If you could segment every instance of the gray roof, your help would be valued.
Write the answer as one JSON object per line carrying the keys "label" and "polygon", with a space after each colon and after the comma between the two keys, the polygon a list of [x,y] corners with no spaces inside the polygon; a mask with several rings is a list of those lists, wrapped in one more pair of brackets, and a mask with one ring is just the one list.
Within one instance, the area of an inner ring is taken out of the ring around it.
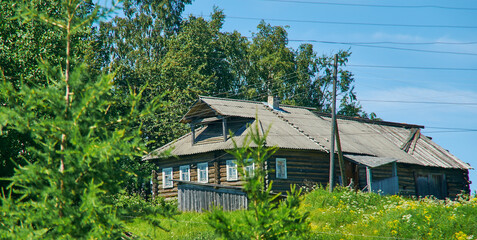
{"label": "gray roof", "polygon": [[[236,133],[234,138],[237,143],[241,143],[250,129],[245,127],[246,123],[258,124],[262,133],[270,128],[267,140],[267,146],[277,146],[282,149],[313,150],[325,152],[330,152],[330,135],[331,119],[329,114],[319,113],[310,108],[287,106],[282,106],[277,110],[271,108],[265,103],[260,102],[208,97],[200,97],[180,122],[187,123],[202,123],[207,119],[218,119],[225,118],[229,119],[231,125],[236,124]],[[436,167],[448,168],[471,169],[470,165],[463,162],[425,136],[421,135],[419,131],[423,126],[390,122],[368,120],[356,118],[339,117],[337,121],[343,153],[370,156],[381,158],[396,159],[398,163],[405,163]],[[224,142],[223,137],[211,138],[206,141],[198,142],[192,145],[190,133],[152,152],[143,158],[144,160],[157,158],[161,153],[168,149],[172,149],[171,153],[178,156],[189,155],[220,150],[232,149],[234,145],[230,137]],[[205,126],[196,130],[196,137],[212,131],[213,126]],[[241,123],[243,131],[238,131]],[[241,122],[236,119],[249,119]]]}
{"label": "gray roof", "polygon": [[345,157],[353,161],[362,165],[367,166],[373,168],[385,165],[397,161],[397,159],[389,157],[379,157],[364,155],[344,154],[344,158]]}

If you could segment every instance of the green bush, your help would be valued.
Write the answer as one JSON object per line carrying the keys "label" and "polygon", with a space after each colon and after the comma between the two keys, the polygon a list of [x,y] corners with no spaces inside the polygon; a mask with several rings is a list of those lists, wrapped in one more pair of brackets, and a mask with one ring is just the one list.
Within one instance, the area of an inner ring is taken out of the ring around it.
{"label": "green bush", "polygon": [[159,214],[166,217],[172,217],[178,214],[177,207],[177,201],[167,201],[163,198],[159,197],[153,200],[147,201],[142,197],[138,194],[119,193],[112,197],[112,202],[117,208],[118,213],[124,218],[130,218],[134,217],[152,215]]}
{"label": "green bush", "polygon": [[475,239],[477,235],[477,198],[463,197],[455,201],[447,200],[440,200],[430,197],[417,200],[396,196],[383,196],[373,193],[356,192],[343,188],[338,188],[332,193],[322,188],[318,188],[306,195],[304,207],[310,211],[311,228],[317,239],[334,238],[363,238],[367,236],[416,239]]}
{"label": "green bush", "polygon": [[[253,126],[250,126],[251,131],[246,137],[241,148],[234,141],[235,149],[228,152],[236,158],[238,171],[242,177],[246,180],[243,186],[249,201],[249,210],[239,212],[239,215],[231,215],[219,209],[212,211],[208,217],[208,222],[215,230],[218,235],[226,239],[286,239],[284,238],[300,239],[305,238],[309,230],[309,224],[307,220],[308,212],[299,210],[302,201],[301,196],[301,189],[297,189],[293,185],[287,195],[286,199],[279,202],[277,201],[278,195],[271,195],[273,180],[266,187],[265,183],[265,178],[267,171],[263,167],[267,159],[275,153],[277,149],[276,147],[266,147],[265,141],[268,131],[262,137],[257,123]],[[253,159],[252,163],[256,166],[253,172],[248,172],[245,167],[250,164],[248,159]]]}

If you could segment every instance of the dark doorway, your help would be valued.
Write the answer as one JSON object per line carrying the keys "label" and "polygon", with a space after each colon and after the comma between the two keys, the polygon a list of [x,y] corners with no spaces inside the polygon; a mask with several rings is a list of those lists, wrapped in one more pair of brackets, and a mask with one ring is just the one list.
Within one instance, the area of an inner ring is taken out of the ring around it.
{"label": "dark doorway", "polygon": [[445,176],[444,174],[422,173],[415,174],[416,179],[417,196],[422,197],[431,195],[439,199],[444,199],[447,195],[447,186]]}

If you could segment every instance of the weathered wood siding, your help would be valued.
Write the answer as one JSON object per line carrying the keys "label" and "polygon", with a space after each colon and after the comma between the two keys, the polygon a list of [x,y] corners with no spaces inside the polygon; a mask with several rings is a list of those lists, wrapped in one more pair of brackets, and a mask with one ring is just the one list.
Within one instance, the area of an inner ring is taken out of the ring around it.
{"label": "weathered wood siding", "polygon": [[[469,193],[470,191],[470,186],[468,174],[468,170],[456,169],[447,169],[408,164],[403,164],[397,163],[397,170],[399,186],[399,195],[413,197],[417,197],[420,195],[417,187],[417,183],[416,174],[440,174],[444,177],[445,191],[444,196],[440,196],[441,198],[446,197],[453,199],[462,191]],[[387,177],[391,177],[392,170],[390,164],[377,168],[373,168],[372,172],[374,180],[378,179],[380,180]],[[364,189],[366,186],[366,174],[365,167],[359,166],[360,189]]]}
{"label": "weathered wood siding", "polygon": [[[299,150],[294,151],[290,150],[280,150],[266,162],[265,167],[270,171],[266,178],[267,184],[273,181],[272,190],[275,192],[284,192],[290,190],[290,185],[294,184],[301,186],[306,184],[327,186],[329,179],[329,155],[325,153],[316,151],[312,152]],[[171,158],[159,160],[155,162],[159,167],[156,171],[156,178],[158,195],[166,198],[177,197],[178,193],[177,182],[174,182],[173,188],[163,188],[162,177],[162,169],[172,167],[173,169],[173,180],[180,180],[180,166],[185,165],[190,165],[190,182],[197,182],[197,163],[208,162],[208,183],[213,184],[218,184],[226,186],[243,186],[244,181],[240,179],[232,181],[227,181],[227,174],[226,161],[235,159],[232,155],[228,154],[223,151],[216,151],[211,153],[189,156],[184,156],[180,158]],[[287,179],[277,179],[275,174],[276,158],[285,158],[287,167]],[[339,166],[337,161],[335,168],[337,179],[339,175]]]}
{"label": "weathered wood siding", "polygon": [[216,178],[215,177],[215,171],[213,162],[214,158],[214,153],[206,153],[202,154],[187,156],[183,156],[179,158],[172,157],[165,159],[161,159],[155,162],[159,167],[156,171],[157,175],[156,181],[158,185],[157,187],[159,195],[166,198],[177,197],[178,192],[177,183],[178,182],[174,182],[172,188],[163,188],[163,183],[162,170],[165,168],[173,167],[173,180],[180,180],[180,166],[185,165],[190,165],[190,182],[198,182],[197,171],[197,164],[199,163],[208,162],[208,183],[214,183]]}
{"label": "weathered wood siding", "polygon": [[[389,178],[393,177],[392,174],[392,164],[388,164],[374,168],[372,168],[372,180],[375,181],[382,181]],[[367,183],[366,179],[367,179],[366,171],[366,167],[362,165],[359,165],[358,168],[359,174],[358,172],[359,178],[359,189],[363,191],[367,191]],[[399,168],[398,171],[398,181],[400,181],[399,176]]]}
{"label": "weathered wood siding", "polygon": [[[269,159],[267,163],[270,172],[267,179],[273,181],[272,190],[276,192],[284,192],[290,189],[290,185],[293,184],[300,186],[307,184],[312,184],[326,186],[329,181],[329,154],[316,151],[302,151],[278,150],[276,154]],[[287,179],[277,179],[275,171],[276,162],[276,158],[285,158],[287,167]],[[335,176],[339,176],[339,166],[337,162],[335,169]]]}
{"label": "weathered wood siding", "polygon": [[[290,184],[304,185],[315,184],[326,186],[329,180],[329,154],[323,152],[298,150],[280,150],[266,162],[265,166],[270,172],[267,176],[266,183],[273,181],[273,192],[284,192],[290,189]],[[163,188],[162,179],[162,168],[173,167],[173,180],[180,180],[180,166],[185,165],[190,165],[190,182],[197,182],[197,163],[208,162],[208,183],[213,184],[218,184],[226,186],[243,186],[243,181],[239,179],[235,181],[227,181],[226,161],[234,159],[231,155],[221,151],[215,151],[215,152],[157,160],[155,163],[160,167],[156,170],[157,176],[156,180],[158,195],[168,198],[177,196],[178,192],[176,181],[173,188]],[[445,178],[447,197],[454,198],[462,191],[470,193],[468,170],[456,169],[450,169],[426,167],[417,165],[403,164],[397,163],[397,170],[399,185],[399,194],[406,196],[418,196],[416,184],[416,173],[427,174],[443,174]],[[392,168],[391,163],[383,166],[372,169],[372,177],[374,181],[383,180],[392,177]],[[287,179],[277,179],[275,174],[276,158],[285,158],[287,166]],[[356,166],[358,179],[354,181],[358,189],[364,190],[367,184],[366,179],[366,171],[365,166]],[[338,161],[336,161],[335,174],[337,178],[337,183],[340,175]]]}
{"label": "weathered wood siding", "polygon": [[415,165],[405,164],[398,164],[398,172],[400,192],[401,195],[414,196],[420,195],[418,190],[416,186],[416,174],[441,174],[444,178],[445,188],[446,192],[445,195],[450,198],[454,198],[463,191],[470,194],[470,185],[469,181],[468,170],[456,169],[450,169],[427,167]]}
{"label": "weathered wood siding", "polygon": [[227,188],[226,186],[220,187],[210,184],[209,185],[196,183],[178,183],[178,207],[180,211],[192,211],[199,212],[211,210],[214,206],[219,207],[226,211],[230,211],[244,209],[248,208],[248,200],[246,194],[237,188]]}

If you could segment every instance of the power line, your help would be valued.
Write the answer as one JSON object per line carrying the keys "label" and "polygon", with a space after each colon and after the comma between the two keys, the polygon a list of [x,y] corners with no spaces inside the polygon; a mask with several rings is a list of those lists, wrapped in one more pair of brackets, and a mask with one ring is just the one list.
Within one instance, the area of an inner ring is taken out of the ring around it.
{"label": "power line", "polygon": [[306,20],[292,19],[270,18],[247,17],[233,16],[228,16],[226,17],[231,19],[250,20],[265,20],[269,21],[290,22],[306,23],[325,24],[351,25],[381,26],[396,27],[404,27],[427,28],[449,28],[472,29],[477,29],[477,26],[473,26],[451,25],[428,25],[406,24],[393,24],[383,23],[349,22],[328,21],[316,20]]}
{"label": "power line", "polygon": [[[447,42],[443,41],[425,42],[406,42],[386,41],[362,42],[341,42],[335,41],[315,40],[314,40],[292,39],[288,39],[288,41],[307,42],[311,42],[326,43],[333,44],[337,43],[342,44],[364,44],[368,45],[375,44],[387,44],[408,45],[435,45],[439,44],[446,45],[468,45],[477,44],[477,42]],[[250,38],[252,37],[248,37],[246,38]]]}
{"label": "power line", "polygon": [[[401,50],[408,51],[420,52],[435,53],[445,54],[464,55],[477,56],[477,53],[460,52],[446,51],[431,50],[419,49],[406,48],[387,46],[374,46],[374,44],[402,44],[409,45],[413,44],[408,42],[406,43],[392,42],[346,42],[332,41],[312,40],[308,40],[288,39],[288,41],[295,42],[303,42],[316,43],[331,44],[350,45],[360,47],[378,48],[385,49]],[[430,42],[426,43],[414,43],[417,45],[444,44],[461,44],[459,43],[455,43],[447,42],[449,43],[441,42]],[[461,43],[464,44],[477,44],[477,42],[471,42],[469,43]],[[253,39],[253,37],[245,37],[249,39]]]}
{"label": "power line", "polygon": [[401,50],[410,51],[421,52],[434,53],[449,54],[462,55],[466,55],[477,56],[477,53],[458,52],[446,51],[428,50],[420,49],[406,48],[387,46],[377,46],[369,44],[356,43],[348,42],[339,42],[329,41],[309,40],[290,40],[288,41],[308,42],[312,42],[329,44],[333,44],[350,45],[360,47],[378,48],[385,49]]}
{"label": "power line", "polygon": [[[463,44],[477,44],[477,42],[458,43],[456,42],[433,42],[421,43],[399,42],[344,42],[334,41],[312,40],[292,39],[288,39],[288,41],[293,42],[317,43],[330,44],[350,45],[360,47],[378,48],[385,49],[401,50],[408,51],[421,52],[434,53],[447,54],[464,55],[477,56],[477,53],[460,52],[446,51],[431,50],[419,49],[406,48],[387,46],[373,46],[376,44],[394,44],[413,45],[411,44],[418,45],[443,44],[456,44],[454,45]],[[245,37],[248,39],[253,39],[253,37]]]}
{"label": "power line", "polygon": [[387,68],[406,69],[410,69],[429,70],[441,70],[460,71],[477,71],[477,68],[460,68],[440,67],[425,67],[405,66],[401,66],[381,65],[375,65],[355,64],[348,64],[347,66],[357,67],[374,68]]}
{"label": "power line", "polygon": [[[426,67],[406,66],[402,66],[382,65],[376,65],[356,64],[346,64],[345,66],[359,67],[370,68],[389,68],[404,69],[408,69],[429,70],[440,70],[461,71],[477,71],[477,68],[462,68],[442,67]],[[222,58],[216,57],[212,57],[192,56],[184,56],[185,58],[194,59],[215,59],[222,60],[227,58],[225,57],[220,57]]]}
{"label": "power line", "polygon": [[312,1],[290,0],[262,0],[265,1],[278,2],[297,3],[304,4],[325,5],[343,6],[364,7],[370,7],[391,8],[435,8],[440,9],[461,10],[473,11],[477,10],[477,8],[457,7],[442,6],[436,5],[389,5],[369,4],[347,3],[324,2],[316,1]]}
{"label": "power line", "polygon": [[358,101],[376,102],[395,103],[403,103],[422,104],[430,104],[449,105],[460,105],[477,106],[477,102],[445,102],[425,101],[410,101],[390,100],[382,100],[364,99],[359,99]]}
{"label": "power line", "polygon": [[439,127],[427,126],[426,129],[434,129],[445,130],[443,131],[433,131],[436,132],[477,132],[477,129],[465,128],[461,128],[443,127]]}

